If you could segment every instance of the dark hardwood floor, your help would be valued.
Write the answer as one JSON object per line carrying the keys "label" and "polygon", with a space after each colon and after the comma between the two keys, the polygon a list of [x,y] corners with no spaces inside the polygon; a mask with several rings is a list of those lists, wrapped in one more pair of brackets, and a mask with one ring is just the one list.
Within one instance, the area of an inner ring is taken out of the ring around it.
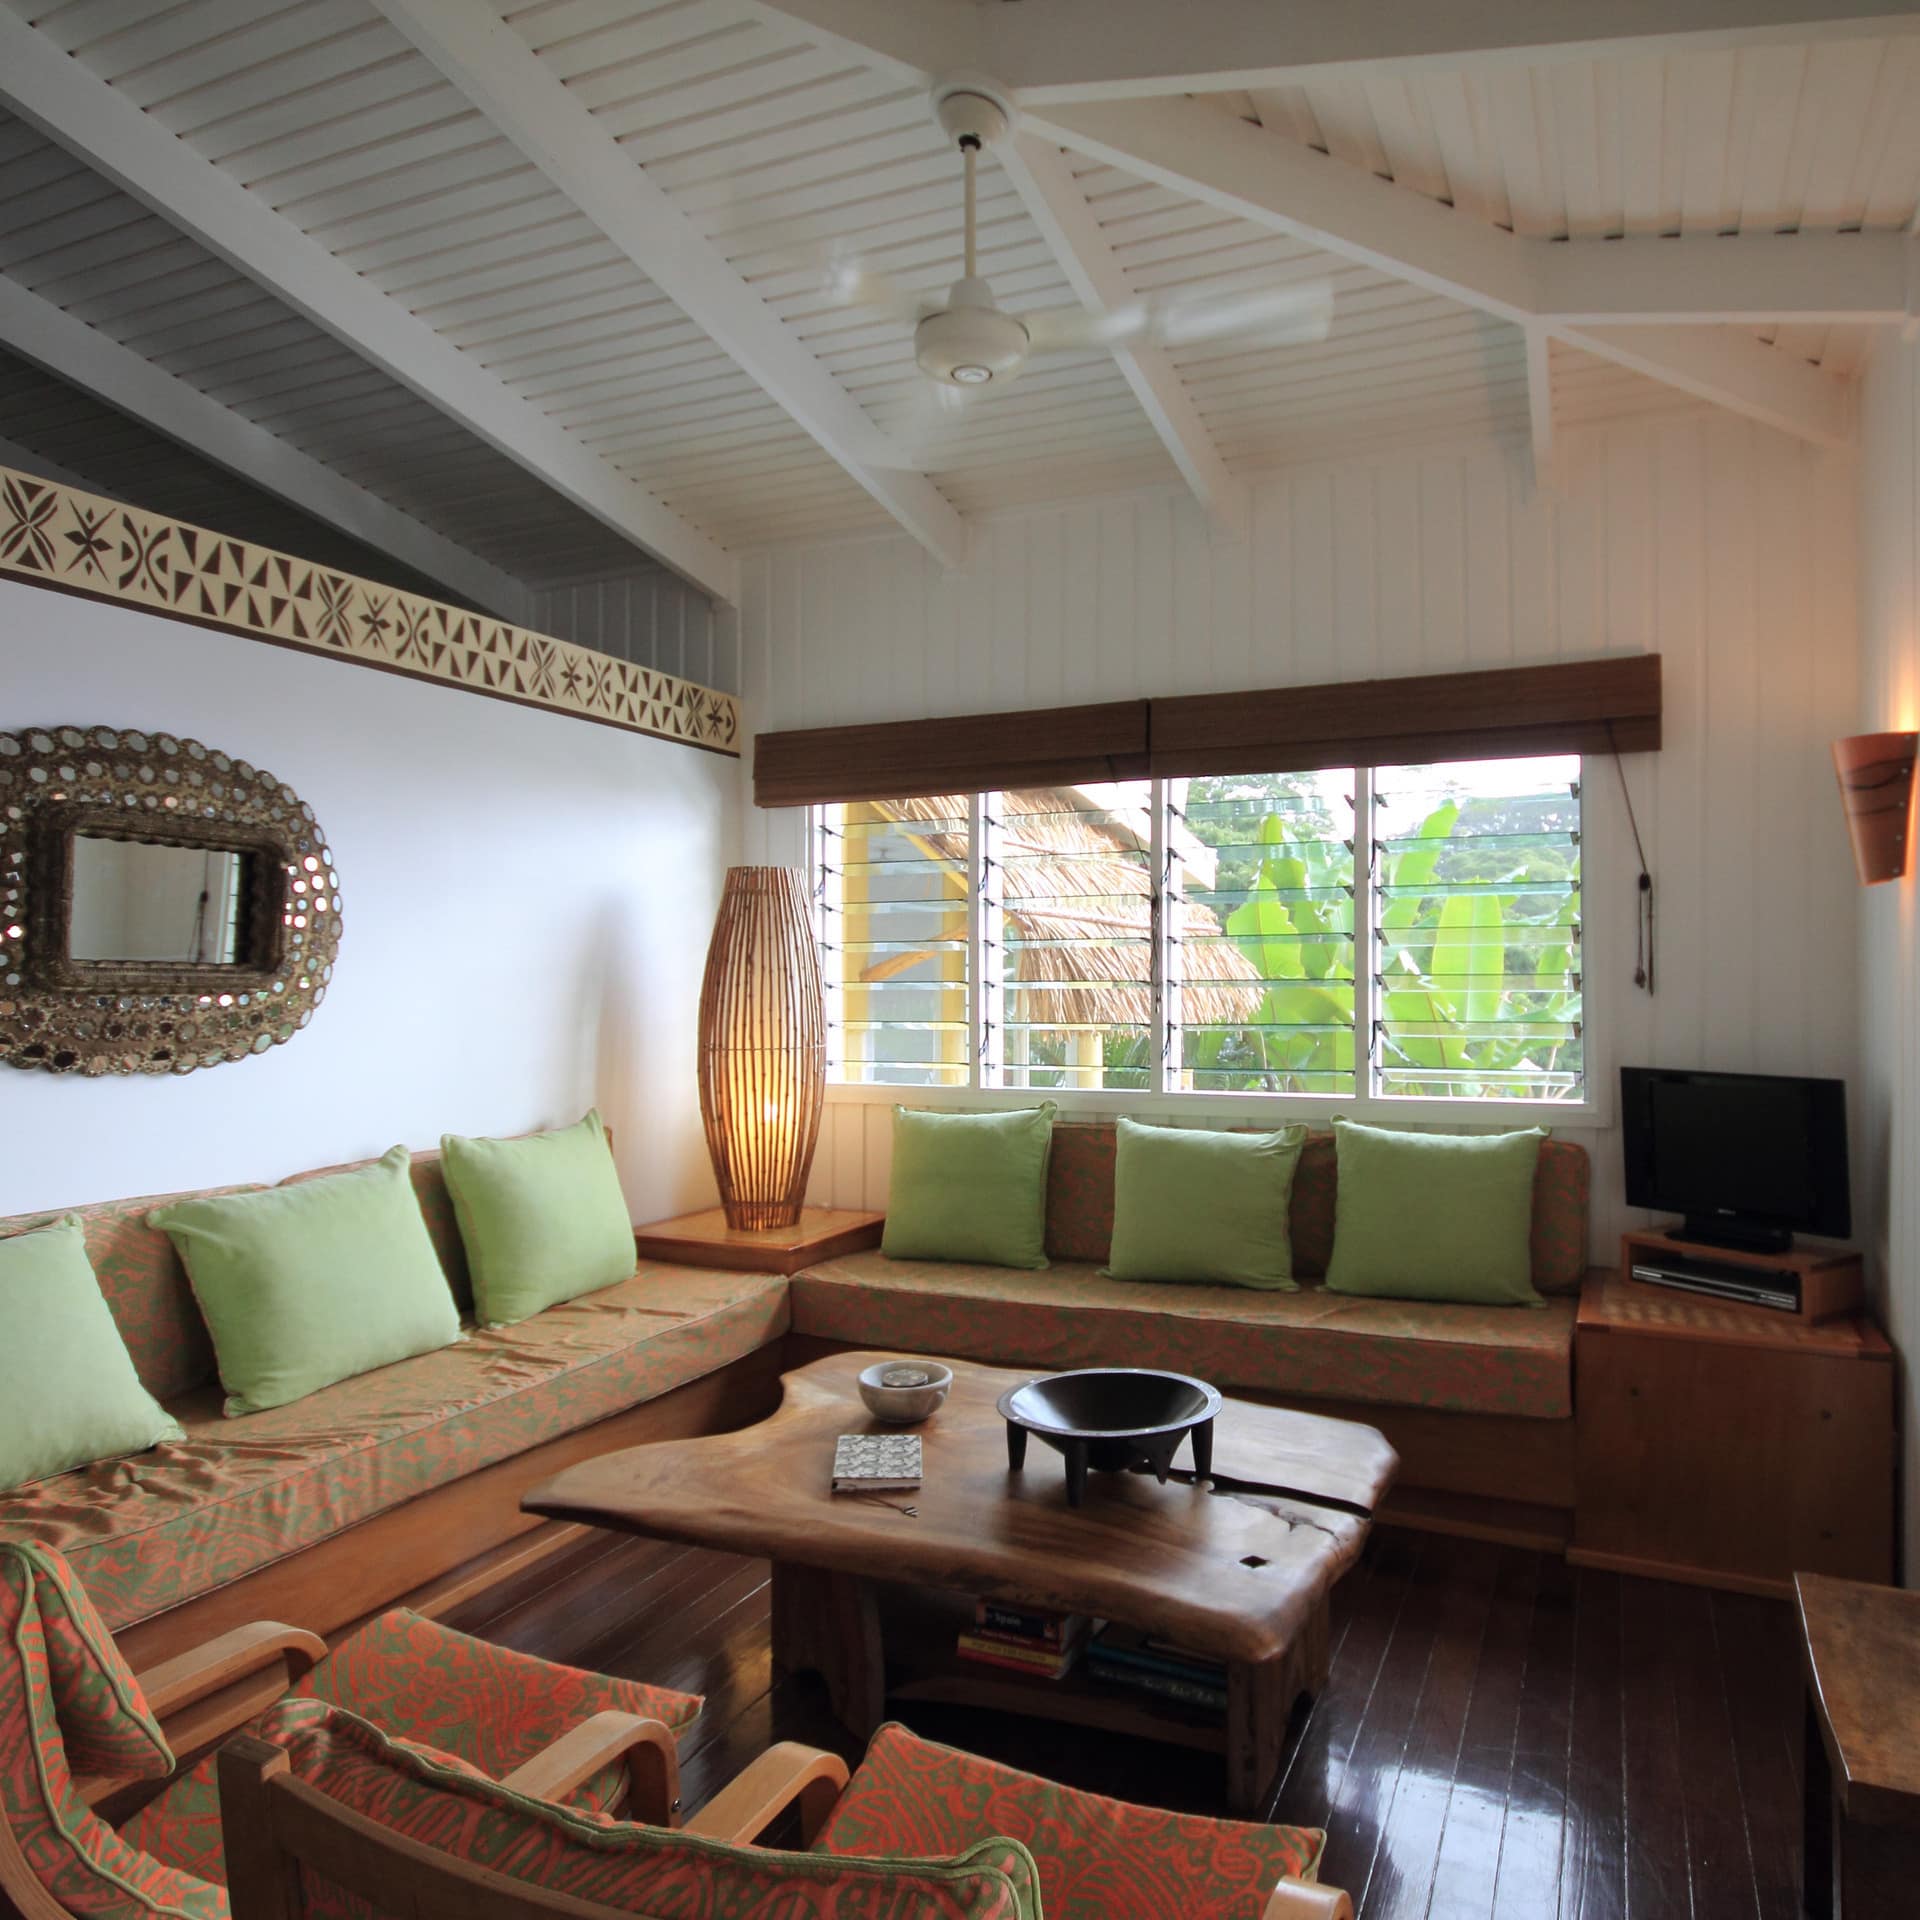
{"label": "dark hardwood floor", "polygon": [[[1381,1528],[1335,1599],[1333,1672],[1325,1693],[1299,1716],[1272,1818],[1329,1829],[1323,1879],[1348,1889],[1363,1920],[1489,1915],[1490,1920],[1791,1918],[1797,1914],[1799,1678],[1791,1616],[1784,1604],[1568,1568],[1553,1556]],[[695,1807],[772,1740],[794,1738],[857,1756],[812,1677],[772,1679],[766,1563],[646,1542],[593,1537],[468,1607],[451,1624],[545,1656],[706,1694],[709,1705],[683,1746],[686,1805]],[[1218,1763],[1207,1757],[1032,1721],[921,1706],[901,1715],[926,1734],[1089,1788],[1184,1809],[1221,1812]]]}

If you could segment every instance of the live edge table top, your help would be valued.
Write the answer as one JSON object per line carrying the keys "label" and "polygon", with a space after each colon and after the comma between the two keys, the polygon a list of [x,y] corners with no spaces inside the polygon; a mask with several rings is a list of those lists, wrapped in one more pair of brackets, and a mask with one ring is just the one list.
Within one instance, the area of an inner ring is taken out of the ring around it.
{"label": "live edge table top", "polygon": [[[1384,1436],[1366,1425],[1227,1399],[1216,1421],[1211,1487],[1177,1470],[1164,1487],[1146,1473],[1093,1474],[1080,1509],[1067,1506],[1064,1461],[1035,1444],[1021,1473],[1010,1473],[999,1395],[1035,1375],[950,1360],[955,1383],[944,1407],[916,1429],[887,1429],[868,1415],[856,1392],[860,1369],[890,1355],[843,1352],[785,1375],[781,1406],[762,1422],[737,1432],[623,1449],[570,1467],[526,1495],[523,1508],[542,1515],[885,1582],[908,1583],[1125,1620],[1219,1659],[1255,1663],[1277,1658],[1361,1549],[1373,1509],[1391,1483],[1399,1462]],[[834,1438],[844,1433],[906,1430],[922,1433],[924,1482],[916,1492],[875,1497],[831,1493]]]}

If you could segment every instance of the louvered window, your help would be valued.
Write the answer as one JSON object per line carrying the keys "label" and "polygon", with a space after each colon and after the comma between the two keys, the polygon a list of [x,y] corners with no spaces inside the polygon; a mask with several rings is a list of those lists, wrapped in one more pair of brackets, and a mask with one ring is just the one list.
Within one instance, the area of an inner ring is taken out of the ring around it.
{"label": "louvered window", "polygon": [[1580,764],[1576,757],[1555,757],[1378,769],[1373,776],[1374,1089],[1383,1096],[1460,1100],[1578,1100],[1583,1087]]}
{"label": "louvered window", "polygon": [[1419,1103],[1579,1103],[1586,1098],[1581,906],[1581,761],[1568,756],[1411,766],[1124,781],[816,808],[817,889],[833,1080],[902,1086],[1314,1100],[1385,1117]]}
{"label": "louvered window", "polygon": [[1156,1029],[1153,783],[1139,782],[1036,788],[987,794],[982,802],[981,967],[985,990],[981,1038],[982,1084],[1013,1087],[1148,1090],[1153,1086],[1152,1037]]}
{"label": "louvered window", "polygon": [[1180,1047],[1168,1085],[1197,1092],[1353,1094],[1356,1086],[1354,909],[1355,873],[1353,774],[1342,772],[1208,777],[1166,782],[1169,1031]]}
{"label": "louvered window", "polygon": [[971,1078],[969,890],[972,801],[964,796],[887,802],[856,801],[817,810],[817,890],[830,1078],[849,1083],[965,1087]]}

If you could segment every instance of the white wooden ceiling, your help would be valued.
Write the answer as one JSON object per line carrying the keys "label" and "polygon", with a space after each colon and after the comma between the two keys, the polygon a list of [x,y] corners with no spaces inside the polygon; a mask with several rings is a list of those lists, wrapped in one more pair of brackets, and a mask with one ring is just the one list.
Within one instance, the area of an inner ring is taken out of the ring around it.
{"label": "white wooden ceiling", "polygon": [[[565,92],[860,411],[872,443],[853,460],[779,386],[717,341],[473,99],[369,0],[0,0],[7,12],[283,226],[289,257],[207,235],[198,193],[174,196],[94,148],[94,114],[23,97],[0,123],[0,275],[502,572],[537,586],[631,569],[660,525],[693,541],[667,558],[700,579],[699,554],[914,524],[889,493],[889,456],[927,475],[937,516],[1179,481],[1178,447],[1109,352],[1051,354],[955,420],[929,407],[904,326],[826,300],[821,263],[851,259],[933,292],[957,273],[959,170],[908,64],[819,30],[834,4],[761,5],[745,0],[470,1],[475,23],[510,30],[513,54]],[[1920,204],[1920,20],[1883,33],[1601,55],[1326,66],[1287,84],[1206,92],[1207,108],[1492,230],[1579,247],[1623,236],[1907,231]],[[1165,356],[1191,430],[1235,482],[1278,465],[1448,437],[1544,435],[1526,324],[1074,150],[1070,179],[1132,293],[1328,280],[1336,292],[1333,334],[1314,347],[1217,342]],[[981,268],[1012,312],[1074,303],[1074,282],[1010,176],[989,160],[981,175]],[[1568,337],[1530,341],[1550,380],[1548,426],[1699,402],[1698,394],[1593,357]],[[1877,328],[1813,320],[1728,328],[1800,368],[1852,381]],[[397,344],[363,338],[303,294],[301,236],[337,263],[341,313],[371,288],[395,315]],[[466,413],[405,363],[421,327],[485,377],[505,413]],[[613,476],[606,491],[552,474],[498,420],[542,419]],[[912,20],[951,0],[896,0],[895,19]],[[724,593],[724,562],[702,584]]]}

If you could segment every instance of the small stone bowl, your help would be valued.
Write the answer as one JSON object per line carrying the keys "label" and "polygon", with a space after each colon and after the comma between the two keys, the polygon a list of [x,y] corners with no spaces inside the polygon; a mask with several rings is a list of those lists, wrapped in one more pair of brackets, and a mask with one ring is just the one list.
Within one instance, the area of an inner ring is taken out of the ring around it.
{"label": "small stone bowl", "polygon": [[947,1399],[954,1378],[951,1369],[933,1361],[889,1360],[868,1367],[859,1374],[858,1386],[861,1399],[876,1419],[893,1424],[914,1424],[932,1415]]}

